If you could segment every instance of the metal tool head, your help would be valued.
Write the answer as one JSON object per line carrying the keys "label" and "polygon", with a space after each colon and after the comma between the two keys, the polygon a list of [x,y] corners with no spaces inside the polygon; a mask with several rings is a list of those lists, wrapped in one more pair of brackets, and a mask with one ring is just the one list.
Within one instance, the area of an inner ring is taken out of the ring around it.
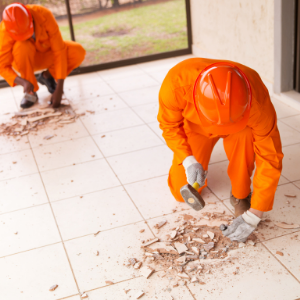
{"label": "metal tool head", "polygon": [[195,210],[198,211],[204,208],[205,204],[205,203],[202,197],[197,190],[193,188],[190,184],[186,184],[188,185],[184,185],[180,190],[180,192],[185,202]]}

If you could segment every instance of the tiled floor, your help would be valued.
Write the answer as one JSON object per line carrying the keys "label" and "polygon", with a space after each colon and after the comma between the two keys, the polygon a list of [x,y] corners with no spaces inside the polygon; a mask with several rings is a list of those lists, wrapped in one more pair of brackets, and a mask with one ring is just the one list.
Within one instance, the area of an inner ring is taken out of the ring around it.
{"label": "tiled floor", "polygon": [[[206,285],[190,284],[169,289],[170,283],[167,277],[162,278],[159,271],[148,280],[140,276],[138,271],[124,267],[123,263],[130,257],[141,258],[140,241],[155,236],[153,227],[162,217],[170,221],[164,230],[169,228],[180,212],[172,212],[174,208],[186,210],[195,215],[203,214],[189,210],[185,204],[176,202],[170,193],[167,184],[167,176],[172,160],[172,153],[165,144],[156,120],[158,105],[157,97],[160,85],[168,70],[186,57],[179,57],[73,77],[66,79],[65,93],[77,111],[94,110],[96,114],[87,114],[75,122],[55,131],[55,139],[43,140],[44,136],[53,132],[53,128],[47,128],[18,142],[0,135],[0,299],[11,300],[45,300],[56,299],[81,300],[80,294],[86,292],[91,300],[109,300],[132,299],[139,289],[146,293],[142,299],[180,300],[227,299],[263,299],[294,300],[300,297],[300,229],[286,230],[272,226],[276,221],[299,223],[300,215],[300,112],[274,99],[285,154],[283,171],[275,198],[274,210],[265,215],[271,220],[268,227],[259,228],[257,235],[260,241],[256,247],[237,250],[236,255],[239,259],[240,275],[232,275],[237,265],[224,267],[225,277],[217,272],[203,275]],[[204,199],[216,201],[216,205],[207,205],[204,211],[231,211],[229,200],[230,183],[227,173],[227,160],[221,140],[215,147],[209,167],[209,187],[203,193]],[[8,121],[11,112],[17,110],[23,90],[17,87],[0,90],[0,122]],[[39,94],[41,100],[50,97],[43,86]],[[48,290],[54,284],[60,285],[53,293]],[[115,285],[107,286],[105,280],[113,281]],[[286,198],[288,194],[298,196],[295,198]],[[284,256],[277,255],[276,251],[282,251]],[[92,253],[99,250],[99,257]],[[127,295],[123,289],[131,289]]]}

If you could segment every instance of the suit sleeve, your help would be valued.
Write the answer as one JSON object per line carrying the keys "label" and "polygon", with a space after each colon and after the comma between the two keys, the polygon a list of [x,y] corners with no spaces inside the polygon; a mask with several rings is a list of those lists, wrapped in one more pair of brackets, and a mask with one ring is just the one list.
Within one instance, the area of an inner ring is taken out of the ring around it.
{"label": "suit sleeve", "polygon": [[66,45],[63,40],[62,36],[60,32],[59,27],[52,13],[48,9],[44,9],[46,10],[46,30],[49,36],[50,44],[51,44],[51,48],[54,54],[54,64],[56,75],[56,79],[65,79],[67,76],[67,50]]}
{"label": "suit sleeve", "polygon": [[281,173],[283,156],[280,136],[277,125],[277,118],[275,110],[271,102],[269,95],[266,95],[263,105],[256,110],[253,115],[256,115],[255,120],[252,120],[252,128],[254,143],[254,151],[256,155],[256,169],[253,182],[254,191],[251,200],[251,207],[261,211],[268,211],[272,209],[276,190]]}
{"label": "suit sleeve", "polygon": [[[7,81],[10,86],[15,86],[14,81],[17,76],[16,72],[12,69],[13,57],[13,47],[15,42],[5,30],[0,30],[0,75]],[[1,23],[0,26],[1,28]]]}
{"label": "suit sleeve", "polygon": [[180,107],[179,103],[176,98],[175,92],[172,89],[172,85],[166,77],[163,83],[159,93],[159,110],[157,119],[160,124],[160,128],[163,132],[163,136],[169,148],[173,151],[176,158],[180,165],[186,157],[192,155],[192,151],[187,139],[183,126],[184,122],[184,118],[182,114],[183,108]]}

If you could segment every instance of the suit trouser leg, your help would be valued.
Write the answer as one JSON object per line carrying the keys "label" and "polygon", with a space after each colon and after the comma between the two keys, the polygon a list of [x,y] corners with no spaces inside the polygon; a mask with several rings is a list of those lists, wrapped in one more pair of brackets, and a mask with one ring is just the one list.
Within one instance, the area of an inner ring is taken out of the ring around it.
{"label": "suit trouser leg", "polygon": [[232,193],[236,198],[241,199],[246,198],[249,194],[251,190],[251,178],[254,168],[255,155],[254,152],[252,131],[248,126],[245,129],[237,133],[227,136],[223,141],[226,154],[229,161],[229,164],[227,172],[230,178],[232,187]]}
{"label": "suit trouser leg", "polygon": [[[192,150],[192,152],[198,162],[202,164],[204,170],[207,170],[211,155],[213,149],[219,138],[209,138],[203,135],[196,133],[187,133],[188,142]],[[177,201],[184,202],[184,201],[180,193],[180,188],[188,183],[186,177],[185,170],[182,164],[179,164],[177,158],[174,156],[172,165],[169,172],[168,184],[172,193],[174,197]],[[205,185],[199,189],[199,194],[207,185],[207,179]]]}
{"label": "suit trouser leg", "polygon": [[25,40],[27,41],[20,41],[16,42],[13,48],[13,68],[20,73],[21,77],[32,83],[34,87],[34,91],[36,92],[39,88],[37,81],[34,74],[35,66],[36,46],[35,48],[34,42],[30,40]]}

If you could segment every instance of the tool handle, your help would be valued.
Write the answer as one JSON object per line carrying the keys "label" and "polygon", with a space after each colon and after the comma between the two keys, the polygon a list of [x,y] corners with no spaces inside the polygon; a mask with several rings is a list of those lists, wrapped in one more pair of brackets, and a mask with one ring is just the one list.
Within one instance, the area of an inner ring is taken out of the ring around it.
{"label": "tool handle", "polygon": [[199,186],[198,182],[194,182],[192,186],[194,189],[198,191],[199,187],[200,189],[200,184]]}

